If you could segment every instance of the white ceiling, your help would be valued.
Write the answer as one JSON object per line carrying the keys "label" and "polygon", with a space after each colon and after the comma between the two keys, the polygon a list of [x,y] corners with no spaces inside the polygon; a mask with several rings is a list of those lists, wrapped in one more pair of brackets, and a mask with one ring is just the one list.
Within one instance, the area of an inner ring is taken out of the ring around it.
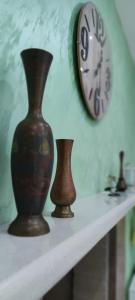
{"label": "white ceiling", "polygon": [[117,10],[121,20],[125,34],[127,39],[131,54],[135,62],[135,0],[115,0]]}

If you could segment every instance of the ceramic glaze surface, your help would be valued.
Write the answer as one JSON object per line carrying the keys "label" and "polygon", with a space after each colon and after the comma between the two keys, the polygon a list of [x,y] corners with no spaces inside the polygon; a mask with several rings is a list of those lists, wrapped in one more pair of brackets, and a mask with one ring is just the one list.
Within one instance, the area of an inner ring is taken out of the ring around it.
{"label": "ceramic glaze surface", "polygon": [[[93,2],[100,11],[105,22],[112,50],[113,86],[110,106],[108,112],[99,124],[92,121],[86,111],[84,106],[77,75],[76,32],[74,30],[80,9],[86,2],[86,0],[79,1],[77,0],[53,0],[49,1],[37,0],[30,1],[26,0],[7,0],[5,1],[0,1],[0,39],[1,43],[0,52],[0,156],[0,223],[10,222],[16,217],[16,211],[14,198],[12,189],[10,167],[10,156],[13,137],[17,124],[23,119],[27,112],[27,95],[25,78],[19,54],[23,49],[34,47],[45,49],[49,51],[53,54],[54,58],[52,66],[48,76],[43,103],[43,115],[52,128],[55,139],[60,138],[73,138],[75,141],[74,150],[72,158],[72,173],[78,197],[83,197],[103,190],[106,184],[106,179],[109,174],[118,176],[119,172],[119,163],[118,154],[121,149],[125,150],[126,157],[126,161],[134,165],[135,163],[135,141],[133,135],[135,124],[135,119],[134,115],[135,109],[135,70],[115,7],[114,0],[93,0]],[[131,229],[130,225],[133,218],[132,214],[127,216],[126,233],[126,282],[128,282],[134,263],[134,247],[129,246],[131,233]],[[46,209],[54,209],[48,196]]]}

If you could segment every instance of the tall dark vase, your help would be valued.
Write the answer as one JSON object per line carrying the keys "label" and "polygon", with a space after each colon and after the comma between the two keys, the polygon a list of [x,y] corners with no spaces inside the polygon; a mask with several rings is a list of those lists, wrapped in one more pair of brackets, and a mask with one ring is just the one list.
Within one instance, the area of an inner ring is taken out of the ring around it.
{"label": "tall dark vase", "polygon": [[43,218],[42,213],[49,187],[52,173],[54,151],[53,148],[53,138],[51,128],[43,119],[41,109],[44,88],[48,73],[53,57],[50,53],[40,49],[29,49],[22,51],[21,55],[25,72],[28,92],[29,106],[27,117],[17,126],[14,136],[11,155],[11,169],[13,189],[18,213],[17,218],[13,221],[9,227],[8,232],[13,235],[20,236],[35,236],[45,234],[49,232],[49,227],[47,223]]}
{"label": "tall dark vase", "polygon": [[53,217],[62,218],[69,218],[74,216],[74,214],[71,210],[70,205],[74,202],[76,197],[76,193],[72,177],[71,166],[71,153],[73,144],[73,140],[65,139],[58,139],[60,140],[56,140],[57,152],[58,153],[57,166],[56,173],[53,185],[52,184],[51,194],[50,194],[52,202],[57,206],[52,214]]}

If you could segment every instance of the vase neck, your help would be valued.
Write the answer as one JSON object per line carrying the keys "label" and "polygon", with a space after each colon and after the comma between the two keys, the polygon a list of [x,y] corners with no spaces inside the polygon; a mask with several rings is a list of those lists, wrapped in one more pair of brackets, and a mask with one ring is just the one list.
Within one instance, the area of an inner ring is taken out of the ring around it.
{"label": "vase neck", "polygon": [[66,170],[70,170],[71,166],[71,155],[73,143],[73,140],[69,140],[59,139],[60,140],[56,140],[57,150],[58,156],[58,161],[57,159],[58,168],[59,166],[61,169],[62,164],[63,166]]}
{"label": "vase neck", "polygon": [[28,93],[29,107],[29,114],[41,115],[41,109],[44,90],[47,77],[52,60],[53,57],[50,53],[43,50],[37,49],[30,49],[22,51],[21,55],[25,72]]}
{"label": "vase neck", "polygon": [[120,172],[119,177],[122,178],[123,178],[123,170],[124,156],[124,151],[122,151],[119,153],[120,163]]}

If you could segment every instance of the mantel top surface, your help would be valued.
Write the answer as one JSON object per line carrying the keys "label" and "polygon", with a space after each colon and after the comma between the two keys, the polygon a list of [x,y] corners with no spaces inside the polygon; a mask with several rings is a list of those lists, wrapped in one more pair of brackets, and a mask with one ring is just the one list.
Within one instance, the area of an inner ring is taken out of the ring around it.
{"label": "mantel top surface", "polygon": [[48,234],[43,236],[31,238],[20,238],[8,235],[7,232],[7,226],[1,226],[0,231],[0,299],[5,300],[19,299],[32,300],[37,300],[59,281],[87,252],[92,249],[99,240],[115,225],[127,214],[128,210],[135,205],[135,195],[126,193],[120,197],[114,198],[109,197],[104,193],[96,195],[82,199],[77,199],[73,207],[75,213],[75,217],[71,219],[58,219],[48,216],[46,218],[50,226],[51,232]]}

